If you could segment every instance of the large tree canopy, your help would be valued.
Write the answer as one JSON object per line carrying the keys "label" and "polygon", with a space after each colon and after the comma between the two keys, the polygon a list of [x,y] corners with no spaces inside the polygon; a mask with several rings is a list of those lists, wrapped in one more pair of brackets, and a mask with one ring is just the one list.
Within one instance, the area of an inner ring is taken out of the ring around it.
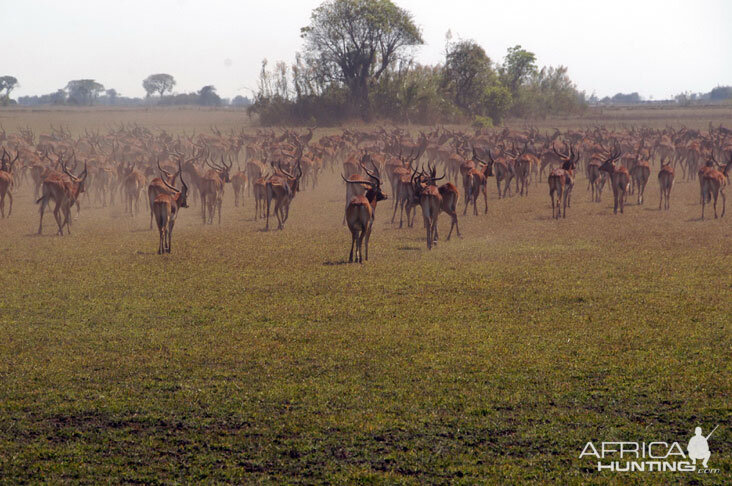
{"label": "large tree canopy", "polygon": [[76,104],[92,104],[93,100],[104,90],[104,86],[92,79],[81,79],[79,80],[73,80],[68,82],[66,89],[69,95],[69,101],[70,101]]}
{"label": "large tree canopy", "polygon": [[17,78],[12,76],[6,75],[0,77],[0,91],[5,91],[5,97],[9,97],[11,91],[17,86],[18,82]]}
{"label": "large tree canopy", "polygon": [[301,29],[301,35],[305,41],[305,50],[309,61],[316,69],[320,76],[330,81],[342,82],[347,86],[363,117],[369,117],[370,108],[368,96],[370,84],[376,80],[396,61],[406,55],[409,47],[423,44],[421,33],[414,23],[411,14],[388,0],[329,0],[313,10],[309,25]]}
{"label": "large tree canopy", "polygon": [[479,102],[485,88],[494,76],[490,60],[482,47],[470,40],[466,40],[453,44],[449,44],[446,54],[443,82],[443,86],[452,94],[455,104],[461,108],[468,109],[475,103]]}
{"label": "large tree canopy", "polygon": [[519,45],[509,48],[502,67],[502,73],[504,81],[513,94],[517,93],[519,87],[533,75],[537,73],[536,58],[535,54],[524,49]]}
{"label": "large tree canopy", "polygon": [[173,76],[163,73],[158,74],[153,74],[147,77],[143,82],[143,87],[149,97],[154,93],[159,93],[161,98],[166,91],[170,92],[175,85],[176,82]]}

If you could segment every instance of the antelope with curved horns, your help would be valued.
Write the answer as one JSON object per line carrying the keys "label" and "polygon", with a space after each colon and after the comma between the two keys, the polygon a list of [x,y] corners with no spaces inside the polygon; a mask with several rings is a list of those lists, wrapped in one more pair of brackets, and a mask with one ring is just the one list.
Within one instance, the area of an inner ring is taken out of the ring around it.
{"label": "antelope with curved horns", "polygon": [[0,174],[0,212],[5,219],[5,197],[7,193],[9,200],[8,218],[12,214],[13,200],[11,190],[14,186],[14,180],[12,174],[13,166],[18,159],[20,152],[16,149],[15,159],[11,159],[3,146],[3,154],[1,159]]}
{"label": "antelope with curved horns", "polygon": [[156,160],[158,169],[161,173],[161,177],[157,177],[151,180],[150,184],[148,186],[148,199],[150,210],[150,230],[152,230],[154,217],[153,204],[158,195],[163,194],[172,194],[170,189],[174,184],[177,177],[181,175],[181,171],[171,174],[166,170],[161,167],[159,156]]}
{"label": "antelope with curved horns", "polygon": [[214,215],[218,210],[218,224],[221,225],[221,210],[223,199],[225,184],[230,182],[230,177],[229,172],[233,164],[231,161],[228,166],[221,155],[221,164],[217,164],[210,162],[206,157],[206,163],[211,168],[203,177],[200,183],[200,191],[203,223],[207,224],[206,211],[208,208],[208,224],[213,224]]}
{"label": "antelope with curved horns", "polygon": [[[717,201],[720,194],[722,197],[722,211],[720,217],[724,217],[726,208],[726,196],[724,191],[726,187],[727,183],[726,175],[732,167],[732,154],[729,159],[726,165],[721,171],[716,169],[710,169],[703,174],[702,193],[702,214],[701,219],[704,220],[704,211],[706,203],[713,198],[714,202],[714,209],[715,219],[717,219]],[[716,163],[714,159],[712,154],[712,160]]]}
{"label": "antelope with curved horns", "polygon": [[[347,224],[352,236],[352,240],[349,258],[349,263],[354,262],[354,246],[356,250],[356,261],[362,264],[364,259],[368,261],[368,246],[370,237],[374,222],[376,206],[378,201],[386,200],[387,196],[381,191],[381,181],[378,175],[378,168],[375,173],[367,173],[374,181],[351,181],[340,175],[348,185],[365,185],[370,188],[363,194],[358,194],[353,196],[349,202],[345,211]],[[362,252],[362,243],[365,247],[365,258]]]}
{"label": "antelope with curved horns", "polygon": [[465,193],[465,206],[463,215],[465,215],[471,202],[474,207],[474,215],[478,215],[477,208],[477,199],[482,191],[484,198],[484,211],[487,215],[487,178],[492,175],[492,162],[489,164],[479,158],[474,147],[472,147],[472,160],[483,164],[483,169],[479,169],[474,167],[467,169],[463,176],[463,182]]}
{"label": "antelope with curved horns", "polygon": [[159,245],[158,254],[171,253],[171,248],[172,232],[176,218],[180,208],[188,208],[187,199],[188,187],[183,178],[181,164],[179,159],[178,166],[178,173],[182,186],[182,190],[179,190],[169,183],[164,179],[160,179],[169,191],[165,193],[157,195],[153,203],[153,211],[159,231]]}
{"label": "antelope with curved horns", "polygon": [[445,175],[439,178],[433,177],[431,173],[429,177],[417,177],[416,169],[412,175],[412,180],[415,197],[422,209],[422,211],[426,233],[427,245],[429,251],[437,242],[437,229],[438,217],[441,210],[442,201],[442,197],[436,185],[436,181],[444,178]]}
{"label": "antelope with curved horns", "polygon": [[600,167],[600,170],[608,173],[609,175],[614,198],[614,214],[616,214],[619,207],[621,214],[623,213],[625,197],[629,187],[630,177],[628,170],[624,167],[616,167],[614,162],[623,154],[617,145],[613,151],[603,163]]}
{"label": "antelope with curved horns", "polygon": [[[571,192],[574,185],[575,171],[577,162],[580,156],[579,152],[575,153],[573,147],[569,145],[567,154],[561,154],[555,150],[556,154],[560,157],[563,162],[561,168],[553,169],[550,173],[548,180],[550,197],[552,204],[552,217],[558,219],[561,217],[566,218],[566,209],[571,203]],[[556,195],[556,217],[555,214],[555,193]]]}
{"label": "antelope with curved horns", "polygon": [[282,230],[289,215],[289,207],[296,194],[299,190],[299,184],[302,176],[301,161],[303,147],[298,142],[298,147],[295,155],[297,174],[291,173],[285,170],[278,163],[278,171],[268,179],[266,187],[267,191],[267,211],[265,232],[269,229],[269,221],[271,202],[274,198],[275,202],[274,213],[278,220],[278,229]]}
{"label": "antelope with curved horns", "polygon": [[[42,234],[42,224],[45,207],[49,204],[52,199],[55,203],[54,214],[58,227],[58,232],[59,236],[63,236],[63,229],[65,225],[69,235],[70,233],[71,215],[70,217],[71,208],[78,199],[80,194],[84,192],[84,186],[88,174],[86,161],[84,169],[78,177],[74,176],[67,168],[62,160],[61,165],[65,176],[60,176],[56,174],[52,174],[43,181],[42,188],[42,196],[35,202],[41,204],[40,211],[40,218],[38,234]],[[63,212],[63,221],[61,218],[61,212]]]}

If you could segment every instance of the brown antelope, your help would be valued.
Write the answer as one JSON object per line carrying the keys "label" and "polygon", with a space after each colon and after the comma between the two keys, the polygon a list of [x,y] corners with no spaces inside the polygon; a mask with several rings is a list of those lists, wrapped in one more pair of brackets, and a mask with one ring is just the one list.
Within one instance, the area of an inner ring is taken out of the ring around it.
{"label": "brown antelope", "polygon": [[474,147],[472,150],[473,155],[473,159],[484,165],[480,171],[476,168],[469,168],[463,175],[463,183],[465,194],[465,206],[463,215],[465,215],[472,200],[474,208],[474,215],[478,215],[477,208],[477,199],[482,191],[484,198],[484,211],[487,215],[487,178],[493,175],[492,171],[493,163],[489,164],[478,158]]}
{"label": "brown antelope", "polygon": [[182,186],[182,190],[179,190],[172,185],[167,183],[166,179],[161,179],[163,183],[167,188],[169,192],[164,194],[159,194],[155,199],[153,203],[153,211],[160,235],[158,254],[171,253],[171,248],[172,232],[177,215],[180,208],[188,208],[187,199],[188,187],[184,181],[182,173],[182,169],[179,161],[179,169],[178,173]]}
{"label": "brown antelope", "polygon": [[239,166],[239,171],[232,176],[231,177],[232,188],[233,188],[235,199],[235,207],[239,207],[240,196],[242,199],[242,207],[243,205],[243,198],[244,192],[248,185],[248,178],[245,172],[241,171],[241,169]]}
{"label": "brown antelope", "polygon": [[[548,180],[550,196],[552,203],[552,217],[558,219],[560,216],[566,219],[566,209],[571,203],[571,192],[573,188],[575,175],[574,172],[580,156],[579,152],[575,153],[573,147],[569,145],[567,154],[556,153],[563,161],[561,168],[551,170]],[[556,195],[556,217],[555,214],[555,193]]]}
{"label": "brown antelope", "polygon": [[175,178],[180,175],[180,171],[177,173],[171,174],[160,166],[160,161],[158,157],[157,161],[157,165],[162,177],[157,177],[151,180],[150,184],[148,186],[148,199],[150,210],[150,230],[153,230],[154,208],[154,202],[158,195],[165,194],[172,194],[172,189],[169,189],[174,186]]}
{"label": "brown antelope", "polygon": [[9,156],[4,147],[1,162],[2,164],[0,168],[0,212],[3,218],[5,217],[5,197],[7,193],[9,200],[8,218],[12,214],[13,200],[11,190],[14,186],[14,182],[12,174],[13,166],[18,159],[20,152],[16,149],[16,157],[11,161]]}
{"label": "brown antelope", "polygon": [[[488,156],[493,168],[492,170],[496,179],[498,198],[505,198],[508,192],[510,196],[510,183],[514,176],[513,161],[508,160],[505,156],[501,156],[497,159],[494,159],[490,150],[488,150]],[[505,185],[503,191],[501,191],[501,182],[505,181]]]}
{"label": "brown antelope", "polygon": [[439,178],[430,177],[428,178],[417,177],[416,169],[412,176],[413,187],[415,198],[421,207],[426,231],[427,247],[429,251],[433,245],[437,245],[437,229],[438,217],[441,210],[442,202],[442,196],[434,182],[445,177]]}
{"label": "brown antelope", "polygon": [[279,167],[279,172],[269,178],[266,185],[267,193],[267,219],[265,231],[269,230],[269,221],[271,201],[275,200],[274,212],[278,220],[278,229],[282,230],[289,215],[289,207],[296,194],[299,190],[299,184],[302,173],[300,162],[302,154],[302,147],[300,144],[295,155],[297,173],[293,174]]}
{"label": "brown antelope", "polygon": [[669,159],[665,164],[662,157],[661,163],[661,167],[658,174],[660,192],[659,211],[665,198],[664,210],[668,210],[670,207],[670,195],[674,182],[675,175]]}
{"label": "brown antelope", "polygon": [[528,141],[524,146],[522,153],[517,158],[514,165],[516,178],[517,192],[519,192],[520,196],[528,195],[528,188],[530,184],[530,180],[531,168],[538,166],[539,162],[538,158],[532,152],[527,151],[528,145]]}
{"label": "brown antelope", "polygon": [[[206,162],[211,169],[203,176],[199,186],[201,201],[203,224],[213,224],[214,216],[218,210],[218,224],[221,225],[221,210],[223,199],[225,184],[231,181],[229,174],[233,161],[227,166],[222,155],[221,158],[221,165],[210,162],[207,157]],[[208,208],[208,222],[206,216],[206,211]]]}
{"label": "brown antelope", "polygon": [[601,156],[594,154],[591,158],[587,165],[588,190],[591,190],[591,202],[601,202],[601,193],[607,178],[607,173],[599,170],[602,163]]}
{"label": "brown antelope", "polygon": [[42,224],[45,207],[49,204],[52,199],[55,203],[54,214],[58,227],[58,235],[63,237],[63,229],[65,225],[69,235],[70,233],[71,215],[70,217],[71,208],[79,198],[80,194],[84,192],[84,187],[88,172],[86,164],[81,174],[77,177],[67,170],[65,163],[62,162],[62,168],[66,176],[60,176],[53,173],[45,179],[42,185],[42,196],[35,202],[41,204],[40,211],[40,218],[38,234],[42,234]]}
{"label": "brown antelope", "polygon": [[[133,216],[139,212],[139,202],[140,196],[146,184],[146,177],[141,171],[135,168],[135,163],[127,168],[122,184],[122,188],[124,192],[125,212],[131,216]],[[133,202],[134,204],[134,213],[133,210]]]}
{"label": "brown antelope", "polygon": [[259,218],[265,218],[265,211],[267,196],[267,181],[268,177],[266,174],[256,179],[253,185],[253,190],[255,201],[255,221]]}
{"label": "brown antelope", "polygon": [[703,174],[702,193],[702,221],[704,217],[705,204],[713,198],[714,202],[714,209],[715,219],[717,219],[717,201],[720,194],[722,197],[722,211],[720,217],[724,217],[726,206],[726,196],[724,191],[727,183],[726,174],[732,166],[732,154],[723,171],[712,169]]}
{"label": "brown antelope", "polygon": [[619,207],[621,214],[623,213],[625,198],[629,187],[630,177],[628,170],[624,167],[616,167],[615,162],[622,154],[620,147],[616,147],[606,160],[601,165],[600,170],[608,173],[614,197],[614,214],[616,214]]}
{"label": "brown antelope", "polygon": [[[448,214],[451,218],[451,226],[446,241],[449,241],[454,228],[459,238],[462,238],[459,228],[458,219],[456,208],[459,198],[459,191],[452,183],[448,182],[437,187],[441,198],[440,211]],[[428,174],[421,175],[421,179],[433,185],[435,181],[445,178],[444,174],[441,178],[436,177],[436,167],[428,165]],[[438,228],[435,226],[435,241],[439,240]],[[415,201],[415,206],[420,201]]]}
{"label": "brown antelope", "polygon": [[[368,246],[375,216],[375,210],[378,201],[386,200],[387,196],[381,191],[381,181],[378,175],[378,168],[375,168],[376,172],[372,173],[367,172],[372,181],[351,181],[342,176],[343,180],[349,185],[355,185],[360,186],[365,185],[370,188],[363,194],[354,195],[347,206],[345,211],[347,224],[352,236],[352,240],[349,258],[349,263],[354,262],[354,246],[356,249],[356,261],[361,264],[364,259],[368,261]],[[362,243],[365,247],[365,257],[362,252]]]}
{"label": "brown antelope", "polygon": [[644,191],[650,176],[650,166],[646,160],[638,159],[630,172],[630,174],[638,192],[637,197],[637,204],[643,204]]}

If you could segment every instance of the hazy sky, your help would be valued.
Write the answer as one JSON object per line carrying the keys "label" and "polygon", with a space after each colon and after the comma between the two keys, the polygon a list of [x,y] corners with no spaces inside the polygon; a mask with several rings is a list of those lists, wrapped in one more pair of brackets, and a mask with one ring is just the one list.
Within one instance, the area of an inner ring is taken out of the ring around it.
{"label": "hazy sky", "polygon": [[[144,96],[141,80],[151,73],[167,72],[177,79],[176,92],[195,91],[208,84],[215,84],[221,97],[247,96],[255,86],[262,59],[292,61],[302,44],[298,29],[308,23],[310,13],[322,0],[144,0],[0,0],[0,75],[9,74],[18,78],[21,86],[13,92],[13,97],[53,92],[72,79],[92,78],[126,96]],[[664,99],[684,91],[705,92],[718,85],[732,85],[732,0],[661,1],[649,0],[593,2],[576,0],[548,1],[395,0],[398,5],[411,11],[427,43],[416,51],[417,61],[430,64],[442,62],[447,29],[456,37],[478,41],[494,61],[501,61],[508,46],[519,44],[536,54],[540,65],[566,65],[579,89],[601,96],[637,91],[645,98]]]}

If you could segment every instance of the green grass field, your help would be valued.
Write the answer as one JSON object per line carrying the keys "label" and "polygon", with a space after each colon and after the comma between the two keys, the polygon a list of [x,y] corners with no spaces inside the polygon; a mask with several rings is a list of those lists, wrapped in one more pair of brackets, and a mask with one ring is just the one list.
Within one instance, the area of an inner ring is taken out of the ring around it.
{"label": "green grass field", "polygon": [[[149,214],[123,218],[121,209],[84,206],[68,237],[55,237],[53,217],[46,215],[44,236],[35,236],[39,219],[28,186],[17,189],[12,218],[0,220],[0,483],[177,483],[216,482],[412,484],[441,483],[678,484],[729,484],[732,467],[732,325],[732,218],[699,220],[698,182],[676,181],[669,212],[658,211],[657,166],[652,172],[644,207],[631,198],[624,215],[612,215],[612,195],[606,188],[602,203],[590,203],[583,175],[578,178],[567,220],[553,221],[546,182],[531,185],[529,197],[497,200],[494,179],[490,179],[488,215],[459,217],[463,238],[445,242],[449,218],[440,216],[440,245],[427,252],[419,210],[414,229],[391,226],[391,201],[379,204],[368,263],[348,265],[350,234],[341,224],[345,190],[336,172],[326,174],[320,187],[297,194],[284,231],[263,232],[264,223],[253,219],[253,199],[234,209],[232,188],[227,188],[222,226],[202,226],[199,206],[182,211],[174,231],[172,255],[157,256],[158,234],[148,230]],[[596,472],[594,460],[578,457],[587,441],[678,441],[685,448],[697,424],[706,431],[721,425],[709,442],[717,474]],[[9,130],[29,115],[16,111],[4,125]],[[205,112],[198,131],[206,131],[217,112]],[[27,123],[42,128],[37,112]]]}

